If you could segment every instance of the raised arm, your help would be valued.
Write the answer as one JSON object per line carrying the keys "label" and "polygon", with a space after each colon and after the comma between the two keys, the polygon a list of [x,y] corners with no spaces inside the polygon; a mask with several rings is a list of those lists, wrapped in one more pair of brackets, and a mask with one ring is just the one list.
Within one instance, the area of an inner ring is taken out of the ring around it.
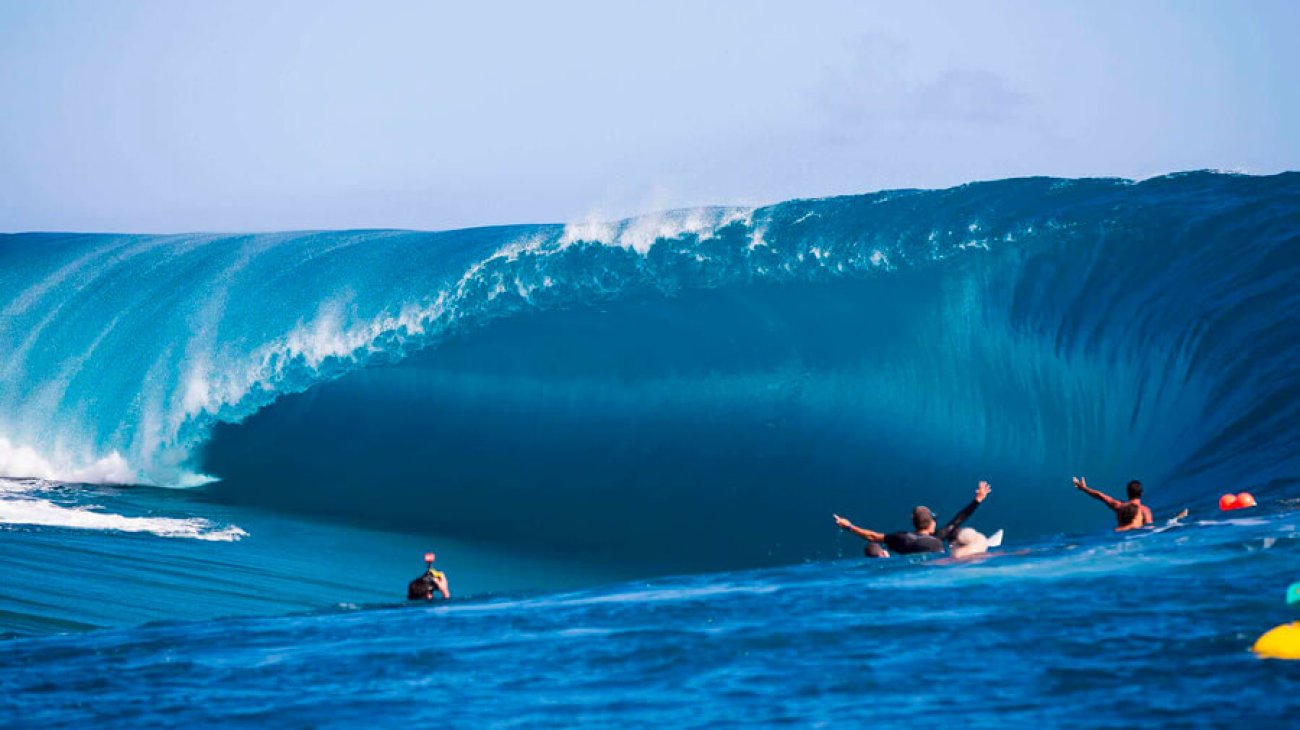
{"label": "raised arm", "polygon": [[879,543],[883,542],[885,537],[883,533],[873,531],[858,527],[854,525],[847,519],[833,514],[836,523],[839,527],[856,535],[867,541]]}
{"label": "raised arm", "polygon": [[978,507],[991,491],[990,485],[986,481],[981,481],[978,486],[975,498],[952,518],[935,536],[942,540],[950,541],[964,522]]}
{"label": "raised arm", "polygon": [[438,571],[433,574],[433,581],[436,588],[440,592],[444,599],[450,599],[450,594],[447,579],[445,573]]}
{"label": "raised arm", "polygon": [[1097,490],[1089,488],[1086,484],[1086,480],[1082,478],[1076,477],[1072,479],[1076,488],[1092,497],[1101,501],[1113,510],[1117,510],[1121,507],[1123,503]]}

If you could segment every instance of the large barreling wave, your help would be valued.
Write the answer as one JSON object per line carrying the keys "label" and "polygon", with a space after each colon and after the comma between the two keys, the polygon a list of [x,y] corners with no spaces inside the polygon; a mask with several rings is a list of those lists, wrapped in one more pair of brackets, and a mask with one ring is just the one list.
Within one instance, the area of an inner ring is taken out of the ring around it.
{"label": "large barreling wave", "polygon": [[209,483],[214,497],[487,538],[529,539],[584,548],[636,545],[637,560],[709,551],[751,561],[808,553],[825,527],[830,508],[877,517],[883,528],[921,496],[948,510],[984,475],[1005,498],[989,504],[993,519],[1028,530],[1070,527],[1068,477],[1081,471],[1108,485],[1138,475],[1167,508],[1221,488],[1295,491],[1300,472],[1300,292],[1300,173],[1262,177],[1189,172],[1145,181],[1025,179],[784,203],[766,207],[685,210],[608,223],[499,227],[435,233],[380,230],[229,235],[18,234],[0,237],[0,476],[181,486]]}

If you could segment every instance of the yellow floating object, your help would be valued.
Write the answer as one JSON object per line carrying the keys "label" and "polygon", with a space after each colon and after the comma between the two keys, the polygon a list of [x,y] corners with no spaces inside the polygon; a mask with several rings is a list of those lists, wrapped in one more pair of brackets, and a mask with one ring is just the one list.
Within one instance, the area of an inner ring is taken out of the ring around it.
{"label": "yellow floating object", "polygon": [[1300,622],[1280,625],[1263,634],[1256,642],[1253,647],[1253,651],[1261,657],[1266,658],[1300,660]]}

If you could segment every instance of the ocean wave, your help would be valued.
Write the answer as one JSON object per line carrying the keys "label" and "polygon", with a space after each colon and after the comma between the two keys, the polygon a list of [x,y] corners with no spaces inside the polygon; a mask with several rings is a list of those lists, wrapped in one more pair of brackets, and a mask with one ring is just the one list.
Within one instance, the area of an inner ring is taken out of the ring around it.
{"label": "ocean wave", "polygon": [[[453,234],[410,234],[389,231],[330,234],[283,234],[265,237],[145,237],[127,245],[114,236],[104,244],[115,253],[98,269],[74,281],[72,296],[86,296],[115,269],[150,270],[169,263],[196,266],[188,253],[210,254],[215,261],[196,272],[184,272],[199,293],[188,299],[152,346],[160,360],[111,377],[138,379],[124,386],[145,386],[117,409],[132,420],[104,439],[103,414],[91,415],[101,423],[43,423],[33,404],[49,405],[56,412],[74,396],[69,381],[96,346],[62,360],[55,379],[23,367],[34,344],[64,308],[72,270],[94,268],[93,252],[22,290],[7,309],[17,316],[44,299],[53,310],[15,344],[8,370],[17,383],[29,378],[35,393],[6,393],[43,435],[9,446],[24,459],[0,460],[0,474],[103,483],[137,483],[167,486],[196,486],[212,480],[186,468],[193,446],[203,440],[212,423],[238,421],[286,393],[294,393],[375,362],[389,362],[432,344],[449,329],[475,325],[528,308],[544,308],[604,298],[644,286],[669,291],[685,286],[711,286],[758,277],[776,278],[888,266],[886,255],[877,250],[832,262],[828,251],[814,243],[786,254],[772,252],[766,263],[751,267],[729,244],[710,252],[706,245],[727,230],[751,254],[762,242],[766,227],[753,225],[751,209],[717,208],[668,212],[613,222],[588,220],[567,225],[507,229],[473,243],[480,254],[454,279],[441,270],[431,286],[406,285],[400,302],[375,306],[375,288],[392,282],[348,279],[355,269],[340,269],[345,281],[330,281],[319,297],[308,297],[281,333],[254,345],[241,338],[236,349],[212,340],[211,332],[228,312],[232,279],[247,275],[258,254],[273,258],[291,249],[307,263],[345,249],[362,256],[396,238],[408,245],[427,240],[431,247]],[[99,308],[94,315],[107,320],[95,343],[110,335],[122,318],[150,317],[155,301],[137,296],[122,312]],[[673,245],[667,257],[648,256],[656,242]],[[0,434],[32,432],[0,419]],[[51,435],[59,446],[50,452],[41,448]],[[136,321],[135,326],[149,330],[154,321]],[[118,448],[104,448],[105,439],[119,443]]]}
{"label": "ocean wave", "polygon": [[[1176,453],[1165,472],[1281,483],[1294,477],[1294,456],[1277,450],[1296,400],[1271,397],[1296,386],[1283,367],[1295,337],[1294,296],[1278,283],[1295,274],[1297,176],[1254,177],[1193,173],[1142,181],[1025,179],[976,184],[940,191],[903,191],[786,203],[760,208],[713,208],[671,212],[612,222],[585,219],[565,226],[520,226],[439,233],[366,231],[220,236],[79,236],[48,234],[9,236],[0,241],[0,282],[10,294],[1,324],[0,475],[188,486],[211,480],[195,459],[216,424],[240,422],[279,399],[373,366],[388,365],[491,322],[646,295],[670,299],[691,291],[737,291],[762,284],[881,280],[924,267],[944,282],[942,317],[916,319],[924,327],[959,325],[992,344],[964,345],[939,328],[890,343],[925,359],[980,356],[1050,387],[1079,389],[1040,396],[1066,415],[1074,408],[1113,430],[1127,424]],[[929,429],[945,430],[996,402],[997,376],[947,394],[951,414],[934,413]],[[999,432],[1046,442],[1041,423],[1009,416]],[[1269,459],[1246,476],[1238,466],[1243,450]],[[902,291],[898,308],[922,312],[939,299],[909,301]],[[1120,397],[1105,407],[1071,405],[1109,393]],[[967,276],[964,261],[987,260],[987,271]],[[1074,433],[1096,433],[1096,424],[1079,424]],[[1088,444],[1069,444],[1069,453],[1087,452]],[[715,321],[721,337],[735,324]]]}
{"label": "ocean wave", "polygon": [[191,517],[183,518],[148,516],[128,516],[105,511],[97,505],[64,505],[43,497],[48,488],[40,482],[20,481],[0,479],[0,524],[66,528],[71,529],[153,534],[160,537],[193,539],[208,541],[233,542],[247,536],[247,532],[235,525],[222,526],[216,525],[205,519]]}

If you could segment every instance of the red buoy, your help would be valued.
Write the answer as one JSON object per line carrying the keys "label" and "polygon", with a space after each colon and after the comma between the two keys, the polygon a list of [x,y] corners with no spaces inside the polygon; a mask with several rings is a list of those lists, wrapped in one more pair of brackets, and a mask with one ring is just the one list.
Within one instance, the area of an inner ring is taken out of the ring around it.
{"label": "red buoy", "polygon": [[1220,498],[1219,503],[1220,510],[1225,511],[1234,510],[1258,506],[1255,499],[1249,492],[1243,492],[1235,495],[1231,494],[1225,494]]}

